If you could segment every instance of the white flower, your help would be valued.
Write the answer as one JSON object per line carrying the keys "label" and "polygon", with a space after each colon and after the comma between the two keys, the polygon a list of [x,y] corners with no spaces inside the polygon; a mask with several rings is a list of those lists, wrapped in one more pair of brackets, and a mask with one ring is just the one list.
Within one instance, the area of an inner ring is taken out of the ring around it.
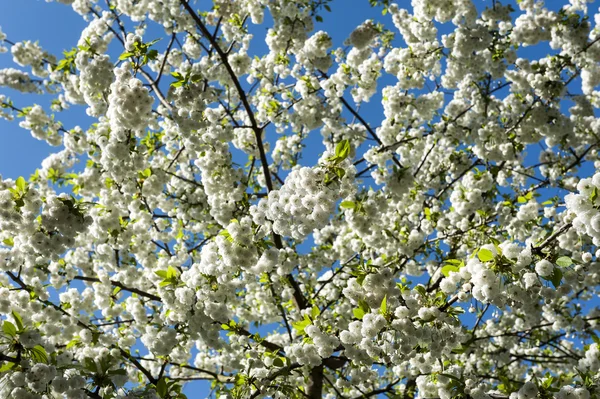
{"label": "white flower", "polygon": [[553,273],[554,269],[554,265],[550,262],[544,259],[536,263],[535,268],[536,273],[542,277],[547,277],[551,275]]}

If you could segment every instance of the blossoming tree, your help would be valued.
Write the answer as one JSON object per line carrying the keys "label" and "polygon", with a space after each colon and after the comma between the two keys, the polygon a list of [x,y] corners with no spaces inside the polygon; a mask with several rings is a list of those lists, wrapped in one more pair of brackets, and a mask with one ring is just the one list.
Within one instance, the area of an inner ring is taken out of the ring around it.
{"label": "blossoming tree", "polygon": [[[586,398],[599,396],[600,349],[597,334],[600,262],[600,175],[582,170],[585,165],[600,167],[600,90],[600,12],[589,11],[585,0],[571,0],[547,9],[541,1],[522,0],[516,5],[466,0],[413,0],[411,5],[370,0],[382,13],[381,21],[365,20],[340,48],[315,22],[342,17],[347,2],[323,0],[161,0],[60,0],[89,21],[76,46],[57,58],[35,43],[1,35],[3,51],[10,52],[17,68],[0,69],[0,86],[55,98],[49,108],[0,95],[0,116],[17,123],[37,138],[59,147],[30,178],[0,179],[0,397],[17,399],[88,398],[184,398],[183,385],[193,380],[211,380],[211,394],[220,398],[475,398],[479,399]],[[70,126],[59,112],[68,107],[79,108],[97,121],[89,126]],[[382,115],[360,113],[360,105],[371,100],[381,102]],[[251,54],[251,42],[266,41],[266,54]],[[165,34],[160,44],[147,32],[152,28]],[[264,20],[269,21],[266,36],[255,34]],[[313,162],[301,155],[319,153]]]}

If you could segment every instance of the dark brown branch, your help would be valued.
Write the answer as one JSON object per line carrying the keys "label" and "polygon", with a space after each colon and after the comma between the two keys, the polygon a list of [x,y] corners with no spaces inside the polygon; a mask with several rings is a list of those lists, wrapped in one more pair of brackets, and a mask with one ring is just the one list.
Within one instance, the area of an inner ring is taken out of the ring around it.
{"label": "dark brown branch", "polygon": [[[127,286],[118,281],[110,280],[110,283],[116,287],[118,287],[125,291],[131,292],[146,298],[157,301],[161,301],[161,298],[153,294],[151,294],[139,289]],[[82,276],[75,276],[72,280],[78,280],[90,282],[101,282],[98,278]]]}

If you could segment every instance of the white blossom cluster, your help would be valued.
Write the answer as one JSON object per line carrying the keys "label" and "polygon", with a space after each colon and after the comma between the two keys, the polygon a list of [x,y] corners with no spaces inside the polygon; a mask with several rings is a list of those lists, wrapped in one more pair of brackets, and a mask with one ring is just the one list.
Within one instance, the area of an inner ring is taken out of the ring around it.
{"label": "white blossom cluster", "polygon": [[31,109],[26,112],[25,120],[19,122],[19,126],[30,131],[34,138],[45,141],[49,144],[55,146],[60,145],[62,140],[58,132],[61,126],[59,122],[54,121],[52,117],[47,114],[41,106],[36,104],[31,107]]}
{"label": "white blossom cluster", "polygon": [[107,116],[111,123],[111,128],[115,133],[126,129],[141,130],[145,128],[151,115],[153,100],[148,91],[140,80],[132,77],[127,67],[126,66],[115,69],[115,80],[110,86],[110,93],[108,97],[108,107]]}
{"label": "white blossom cluster", "polygon": [[355,28],[350,35],[349,42],[356,48],[360,50],[368,46],[371,42],[377,35],[377,31],[372,20],[367,20],[362,24]]}
{"label": "white blossom cluster", "polygon": [[575,216],[572,220],[573,227],[581,234],[585,234],[593,239],[595,245],[600,245],[600,212],[597,208],[595,191],[597,193],[600,189],[600,174],[595,174],[592,178],[582,179],[578,183],[577,188],[578,192],[569,194],[565,198],[566,208]]}
{"label": "white blossom cluster", "polygon": [[30,41],[26,41],[17,43],[11,47],[11,52],[15,63],[21,66],[30,66],[34,76],[45,77],[48,73],[46,68],[47,63],[55,61],[55,58],[47,53],[40,47],[38,43],[34,43]]}
{"label": "white blossom cluster", "polygon": [[26,93],[39,92],[40,88],[31,78],[27,73],[17,69],[13,68],[4,68],[0,70],[0,86],[4,86]]}
{"label": "white blossom cluster", "polygon": [[110,86],[115,78],[113,71],[113,66],[108,56],[104,55],[95,57],[91,59],[83,52],[79,52],[75,61],[77,69],[80,71],[79,78],[79,89],[88,107],[87,114],[98,117],[105,114],[108,108],[106,97]]}
{"label": "white blossom cluster", "polygon": [[272,226],[273,232],[286,236],[290,236],[296,239],[302,239],[316,229],[320,229],[326,225],[337,200],[349,194],[352,189],[351,180],[354,173],[350,167],[346,166],[346,174],[337,181],[333,181],[329,186],[325,180],[327,176],[332,179],[332,172],[328,172],[326,167],[320,167],[315,169],[306,167],[293,169],[280,189],[270,192],[268,198],[263,199],[255,206],[251,210],[254,222],[259,225]]}
{"label": "white blossom cluster", "polygon": [[[0,28],[0,42],[4,43],[4,39],[5,40],[7,36]],[[0,54],[8,51],[7,47],[3,46],[5,45],[0,45]]]}

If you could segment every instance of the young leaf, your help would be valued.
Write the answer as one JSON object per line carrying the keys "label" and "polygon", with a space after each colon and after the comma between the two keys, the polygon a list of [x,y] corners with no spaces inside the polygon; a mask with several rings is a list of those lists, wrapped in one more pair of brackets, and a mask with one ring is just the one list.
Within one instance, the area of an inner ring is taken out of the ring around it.
{"label": "young leaf", "polygon": [[336,158],[340,161],[342,161],[348,157],[350,153],[350,144],[349,140],[342,140],[336,145],[335,154]]}
{"label": "young leaf", "polygon": [[555,263],[559,266],[562,267],[567,267],[573,264],[573,262],[571,258],[566,256],[562,256],[557,259]]}
{"label": "young leaf", "polygon": [[1,374],[8,371],[12,370],[16,365],[16,364],[12,362],[8,362],[4,364],[0,368],[0,374]]}
{"label": "young leaf", "polygon": [[304,329],[312,323],[310,319],[305,315],[303,320],[295,322],[292,323],[292,327],[297,331],[299,335],[303,335],[305,333]]}
{"label": "young leaf", "polygon": [[354,202],[350,201],[343,201],[340,203],[340,207],[342,208],[349,209],[354,209],[356,208],[356,204]]}
{"label": "young leaf", "polygon": [[366,313],[370,312],[370,307],[366,301],[362,299],[361,298],[358,302],[360,308]]}
{"label": "young leaf", "polygon": [[365,313],[360,307],[358,308],[353,309],[353,315],[356,319],[361,320],[364,316]]}
{"label": "young leaf", "polygon": [[553,273],[550,277],[550,281],[551,281],[555,288],[558,288],[560,285],[563,275],[562,271],[558,268],[554,268],[554,272]]}
{"label": "young leaf", "polygon": [[158,51],[154,49],[149,51],[148,52],[146,55],[147,58],[151,60],[155,60],[156,59],[158,55]]}
{"label": "young leaf", "polygon": [[426,220],[431,220],[431,209],[429,207],[425,207],[424,210],[424,214],[426,218]]}
{"label": "young leaf", "polygon": [[160,398],[165,398],[167,397],[168,389],[167,382],[164,376],[158,380],[158,381],[156,385],[157,390],[157,394],[158,394]]}
{"label": "young leaf", "polygon": [[459,271],[459,267],[456,267],[458,266],[448,264],[442,267],[441,272],[445,277],[447,277],[449,276],[451,272],[457,272]]}
{"label": "young leaf", "polygon": [[115,370],[111,370],[107,371],[107,375],[119,375],[123,376],[127,375],[127,370],[123,369],[113,369]]}
{"label": "young leaf", "polygon": [[4,333],[8,336],[14,339],[17,335],[17,330],[15,326],[10,322],[5,320],[2,325],[2,329]]}
{"label": "young leaf", "polygon": [[559,288],[563,275],[563,274],[560,268],[556,267],[555,267],[552,274],[551,275],[546,277],[541,277],[544,279],[551,282],[555,288]]}
{"label": "young leaf", "polygon": [[598,188],[596,187],[594,187],[590,195],[590,200],[593,206],[595,203],[595,202],[599,195]]}
{"label": "young leaf", "polygon": [[24,327],[22,318],[18,312],[14,311],[11,312],[13,313],[11,313],[14,319],[18,329],[20,331],[24,330]]}
{"label": "young leaf", "polygon": [[121,54],[118,59],[122,61],[134,56],[135,54],[131,52],[125,52]]}
{"label": "young leaf", "polygon": [[48,357],[45,349],[40,345],[36,345],[34,348],[30,349],[31,355],[33,359],[37,362],[44,363],[48,364]]}
{"label": "young leaf", "polygon": [[421,296],[425,297],[427,294],[426,288],[422,285],[418,285],[414,287],[414,291],[415,289]]}
{"label": "young leaf", "polygon": [[21,194],[25,193],[27,187],[27,183],[23,177],[21,175],[16,181],[16,185],[17,189]]}
{"label": "young leaf", "polygon": [[385,295],[381,303],[380,308],[379,310],[382,315],[386,315],[387,313],[387,295]]}
{"label": "young leaf", "polygon": [[164,279],[167,279],[168,277],[167,275],[167,271],[161,270],[157,271],[155,271],[155,274],[160,277]]}
{"label": "young leaf", "polygon": [[478,251],[477,255],[479,259],[481,262],[485,262],[492,261],[494,257],[493,253],[489,250],[484,248],[482,248]]}
{"label": "young leaf", "polygon": [[178,277],[178,270],[172,266],[168,266],[167,273],[167,278],[169,279],[173,279]]}
{"label": "young leaf", "polygon": [[313,305],[312,309],[311,307],[311,315],[314,320],[320,314],[320,310],[316,305]]}

